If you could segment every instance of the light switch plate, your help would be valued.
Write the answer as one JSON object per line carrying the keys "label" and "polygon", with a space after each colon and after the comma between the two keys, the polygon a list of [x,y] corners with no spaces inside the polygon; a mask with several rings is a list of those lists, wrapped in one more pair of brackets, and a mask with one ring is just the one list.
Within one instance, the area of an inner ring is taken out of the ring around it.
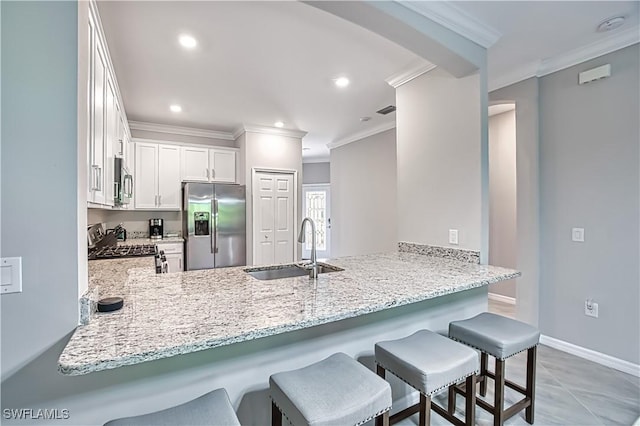
{"label": "light switch plate", "polygon": [[577,242],[584,242],[584,228],[572,228],[572,241]]}
{"label": "light switch plate", "polygon": [[4,258],[0,259],[0,294],[17,293],[22,292],[22,278],[21,257],[14,257],[10,258]]}
{"label": "light switch plate", "polygon": [[450,229],[449,232],[449,243],[454,245],[458,245],[459,244],[458,239],[458,230],[456,229]]}

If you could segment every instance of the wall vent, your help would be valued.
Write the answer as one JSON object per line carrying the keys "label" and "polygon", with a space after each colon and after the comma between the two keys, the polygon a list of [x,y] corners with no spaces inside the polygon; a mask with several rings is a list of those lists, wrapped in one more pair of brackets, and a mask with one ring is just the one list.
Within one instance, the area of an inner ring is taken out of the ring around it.
{"label": "wall vent", "polygon": [[611,64],[607,64],[602,66],[595,68],[579,73],[579,79],[578,83],[581,85],[608,77],[611,75]]}
{"label": "wall vent", "polygon": [[392,105],[387,106],[377,111],[377,113],[382,115],[386,115],[392,112],[396,111],[396,107]]}

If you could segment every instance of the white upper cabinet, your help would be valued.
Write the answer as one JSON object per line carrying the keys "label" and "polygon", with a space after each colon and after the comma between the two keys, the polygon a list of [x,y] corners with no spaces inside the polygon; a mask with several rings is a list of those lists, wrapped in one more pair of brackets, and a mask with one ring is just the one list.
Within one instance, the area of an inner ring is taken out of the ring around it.
{"label": "white upper cabinet", "polygon": [[135,187],[134,196],[136,209],[143,210],[179,210],[181,206],[180,153],[180,147],[175,145],[167,145],[137,142],[135,148]]}
{"label": "white upper cabinet", "polygon": [[236,183],[236,151],[215,149],[209,149],[209,156],[210,180],[216,182],[223,182]]}
{"label": "white upper cabinet", "polygon": [[221,182],[236,183],[236,149],[206,148],[187,146],[181,147],[182,164],[181,171],[183,181]]}
{"label": "white upper cabinet", "polygon": [[181,206],[180,154],[180,147],[172,145],[159,145],[158,172],[159,170],[158,185],[158,207],[162,209],[171,209],[179,210]]}
{"label": "white upper cabinet", "polygon": [[157,191],[158,169],[158,144],[135,143],[135,177],[134,181],[135,185],[134,195],[135,205],[136,209],[157,209]]}
{"label": "white upper cabinet", "polygon": [[91,206],[98,207],[113,207],[115,194],[114,169],[114,157],[125,158],[126,165],[126,142],[129,138],[128,124],[126,120],[126,115],[121,105],[117,82],[113,70],[94,1],[90,2],[88,22],[88,108],[88,124],[87,159],[88,163],[87,182],[87,199]]}
{"label": "white upper cabinet", "polygon": [[182,155],[182,181],[196,181],[209,182],[209,151],[207,148],[189,147],[182,147],[181,157]]}

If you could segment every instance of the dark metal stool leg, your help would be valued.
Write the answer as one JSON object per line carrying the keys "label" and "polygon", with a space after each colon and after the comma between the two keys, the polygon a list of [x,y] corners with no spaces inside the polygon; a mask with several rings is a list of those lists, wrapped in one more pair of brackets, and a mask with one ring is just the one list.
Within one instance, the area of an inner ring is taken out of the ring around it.
{"label": "dark metal stool leg", "polygon": [[430,426],[431,402],[431,398],[424,395],[420,392],[420,401],[419,422],[419,426]]}
{"label": "dark metal stool leg", "polygon": [[453,415],[455,413],[456,399],[455,385],[451,386],[449,386],[448,391],[448,404],[447,408],[449,413]]}
{"label": "dark metal stool leg", "polygon": [[271,414],[272,415],[271,424],[273,426],[282,426],[282,414],[279,408],[272,401]]}
{"label": "dark metal stool leg", "polygon": [[494,426],[502,426],[504,422],[504,398],[505,376],[505,361],[503,360],[496,359],[495,364],[495,384],[494,411]]}
{"label": "dark metal stool leg", "polygon": [[487,385],[487,377],[486,377],[488,361],[488,354],[483,352],[482,351],[481,355],[480,376],[483,377],[480,384],[480,395],[484,397],[485,395],[486,397]]}
{"label": "dark metal stool leg", "polygon": [[526,421],[530,424],[534,424],[535,394],[536,371],[537,345],[532,348],[528,349],[527,358],[527,366],[526,389],[526,395],[531,401],[529,406],[525,410],[525,417]]}
{"label": "dark metal stool leg", "polygon": [[475,426],[475,416],[476,394],[475,390],[476,388],[476,376],[477,375],[473,374],[466,379],[466,389],[468,390],[465,399],[465,424],[468,426]]}

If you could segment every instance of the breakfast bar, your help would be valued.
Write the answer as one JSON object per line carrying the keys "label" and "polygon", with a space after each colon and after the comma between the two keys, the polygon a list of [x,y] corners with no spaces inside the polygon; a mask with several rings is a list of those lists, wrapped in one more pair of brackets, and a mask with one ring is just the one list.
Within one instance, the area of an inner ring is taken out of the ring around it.
{"label": "breakfast bar", "polygon": [[[268,376],[276,372],[300,367],[338,352],[344,352],[373,368],[373,344],[379,340],[403,337],[423,328],[439,331],[445,330],[449,321],[467,318],[486,310],[488,284],[520,276],[519,271],[419,253],[394,252],[332,259],[325,261],[337,270],[321,274],[314,281],[305,276],[264,280],[255,278],[246,270],[275,269],[281,266],[253,268],[238,267],[155,275],[151,258],[94,261],[90,263],[90,284],[96,297],[121,296],[125,300],[123,309],[115,312],[93,314],[87,324],[78,327],[59,358],[59,370],[63,375],[109,374],[109,370],[129,370],[141,367],[161,373],[176,374],[165,370],[172,359],[183,369],[199,370],[196,387],[189,387],[180,398],[185,401],[217,387],[226,387],[243,424],[258,424],[268,417]],[[394,384],[394,407],[412,403],[402,382]],[[171,404],[150,398],[140,412],[156,410]],[[121,415],[133,415],[141,413],[130,411]],[[159,387],[159,393],[172,391]]]}

